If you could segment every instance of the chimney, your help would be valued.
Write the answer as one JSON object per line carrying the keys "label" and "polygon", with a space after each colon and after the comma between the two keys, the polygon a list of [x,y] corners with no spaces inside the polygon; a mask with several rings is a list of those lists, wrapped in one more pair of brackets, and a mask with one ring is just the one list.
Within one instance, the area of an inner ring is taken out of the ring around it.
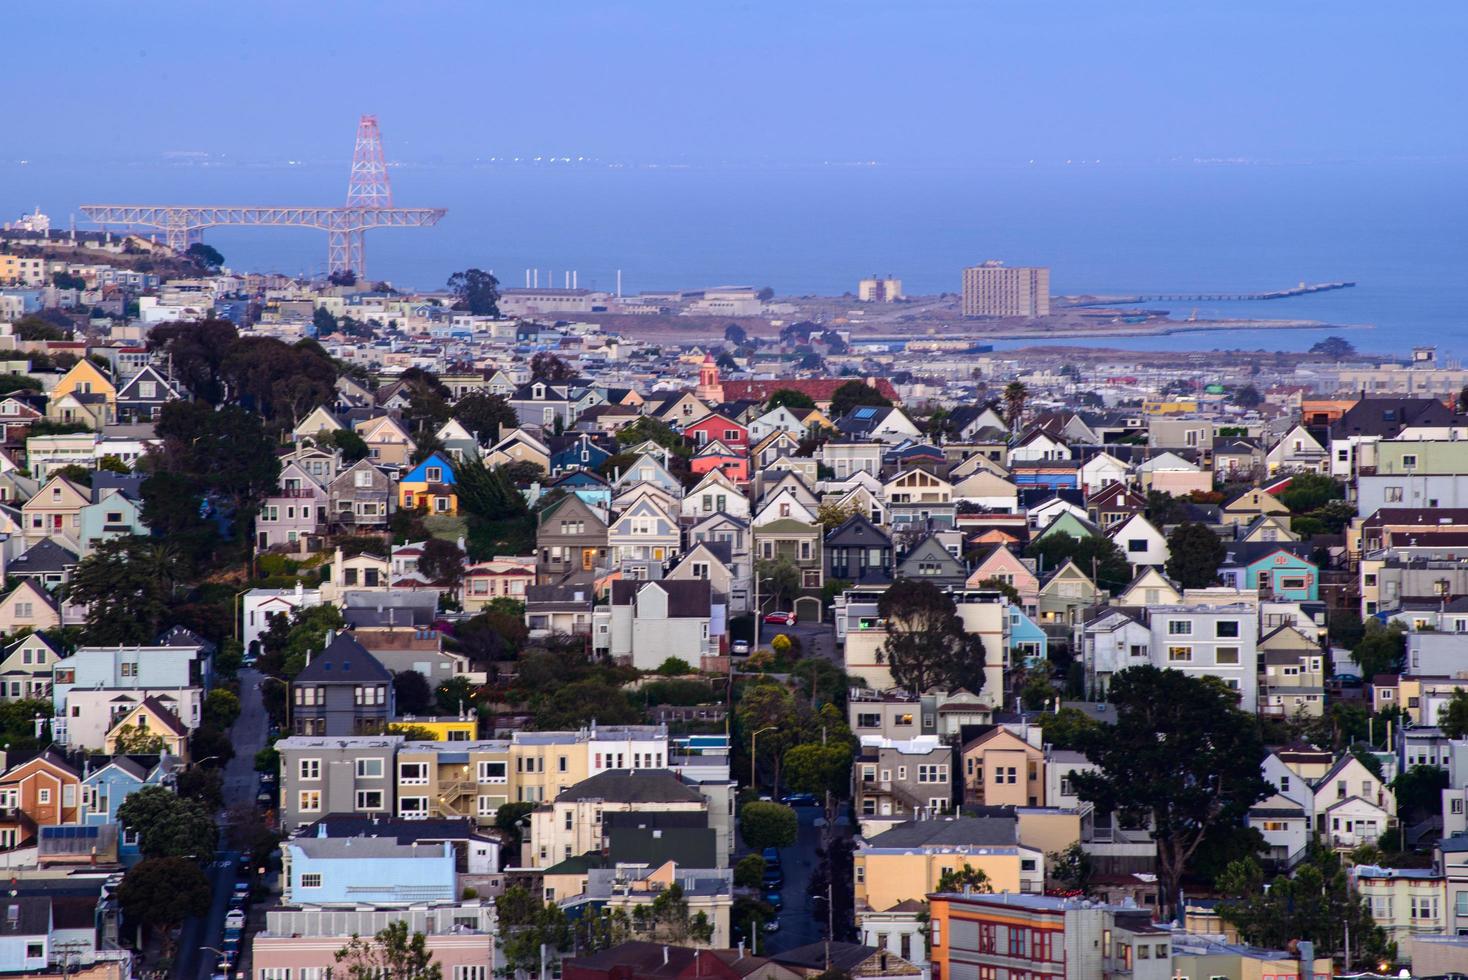
{"label": "chimney", "polygon": [[669,964],[669,950],[668,946],[664,945],[663,948],[663,962],[665,966]]}
{"label": "chimney", "polygon": [[329,648],[336,638],[337,634],[335,628],[331,629],[328,629],[325,635],[324,648]]}

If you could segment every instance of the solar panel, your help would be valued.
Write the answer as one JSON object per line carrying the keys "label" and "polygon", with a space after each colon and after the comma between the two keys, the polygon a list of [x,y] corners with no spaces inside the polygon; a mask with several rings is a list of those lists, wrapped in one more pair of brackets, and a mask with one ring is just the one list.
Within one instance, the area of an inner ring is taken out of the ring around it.
{"label": "solar panel", "polygon": [[875,409],[871,407],[860,407],[855,412],[855,417],[859,419],[867,419],[873,417],[875,413]]}

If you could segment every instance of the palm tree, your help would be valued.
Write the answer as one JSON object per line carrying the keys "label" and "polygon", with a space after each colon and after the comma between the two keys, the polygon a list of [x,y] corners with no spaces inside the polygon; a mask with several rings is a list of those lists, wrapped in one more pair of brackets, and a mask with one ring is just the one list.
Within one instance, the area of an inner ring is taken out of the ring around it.
{"label": "palm tree", "polygon": [[1016,429],[1022,417],[1028,394],[1026,386],[1021,382],[1017,380],[1009,383],[1005,388],[1003,395],[1005,406],[1005,419],[1011,430]]}

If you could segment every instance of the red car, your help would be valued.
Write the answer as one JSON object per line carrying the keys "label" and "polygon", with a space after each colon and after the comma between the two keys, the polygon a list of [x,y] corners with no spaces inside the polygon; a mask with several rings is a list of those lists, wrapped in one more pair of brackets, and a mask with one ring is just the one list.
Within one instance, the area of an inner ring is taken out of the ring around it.
{"label": "red car", "polygon": [[763,620],[765,624],[773,624],[778,625],[793,626],[797,624],[797,615],[793,612],[776,611],[766,615]]}

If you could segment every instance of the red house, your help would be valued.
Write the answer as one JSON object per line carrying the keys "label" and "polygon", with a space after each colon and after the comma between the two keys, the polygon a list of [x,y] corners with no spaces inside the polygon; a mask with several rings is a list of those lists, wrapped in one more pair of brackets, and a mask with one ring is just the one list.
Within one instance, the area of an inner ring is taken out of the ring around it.
{"label": "red house", "polygon": [[717,413],[712,413],[684,427],[683,432],[685,438],[694,440],[697,445],[702,446],[715,441],[722,442],[731,449],[746,450],[749,443],[748,426]]}
{"label": "red house", "polygon": [[720,440],[713,440],[706,443],[689,461],[690,472],[697,476],[702,476],[715,469],[720,470],[728,479],[737,484],[746,484],[750,477],[750,462],[745,449],[732,447]]}

